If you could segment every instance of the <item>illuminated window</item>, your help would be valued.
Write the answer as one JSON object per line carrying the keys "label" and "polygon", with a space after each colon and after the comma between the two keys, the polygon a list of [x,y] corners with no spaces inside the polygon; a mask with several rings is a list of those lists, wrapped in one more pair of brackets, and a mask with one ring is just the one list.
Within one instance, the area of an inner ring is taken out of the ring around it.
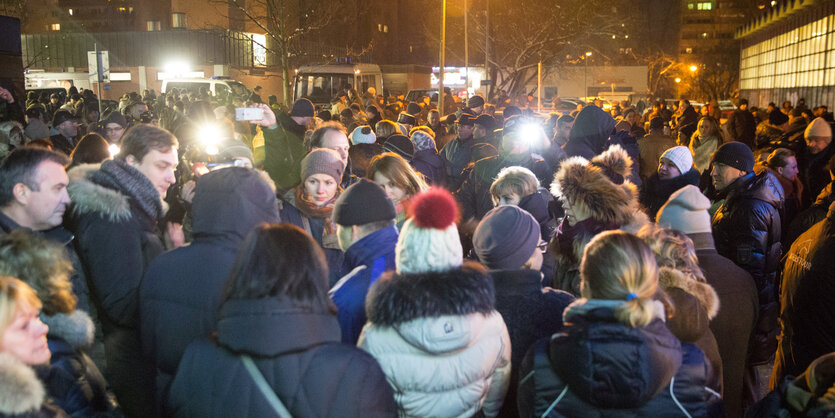
{"label": "illuminated window", "polygon": [[186,28],[186,14],[184,13],[172,13],[172,27],[175,28]]}
{"label": "illuminated window", "polygon": [[695,6],[694,3],[688,3],[688,8],[689,10],[693,10]]}
{"label": "illuminated window", "polygon": [[712,10],[712,2],[699,2],[701,3],[697,3],[696,8],[698,10]]}
{"label": "illuminated window", "polygon": [[685,53],[690,54],[694,53],[693,52],[693,48],[688,47],[688,48],[685,49]]}
{"label": "illuminated window", "polygon": [[383,31],[384,33],[388,33],[388,27],[387,25],[383,25]]}
{"label": "illuminated window", "polygon": [[62,26],[58,23],[50,25],[50,29],[53,31],[60,31],[61,27]]}
{"label": "illuminated window", "polygon": [[382,32],[382,24],[378,24],[378,32]]}
{"label": "illuminated window", "polygon": [[146,21],[146,30],[149,31],[160,31],[161,29],[161,22],[159,21]]}
{"label": "illuminated window", "polygon": [[68,13],[71,17],[73,14],[73,9],[68,9]]}
{"label": "illuminated window", "polygon": [[120,13],[124,13],[126,12],[126,8],[124,7],[119,7],[118,10]]}

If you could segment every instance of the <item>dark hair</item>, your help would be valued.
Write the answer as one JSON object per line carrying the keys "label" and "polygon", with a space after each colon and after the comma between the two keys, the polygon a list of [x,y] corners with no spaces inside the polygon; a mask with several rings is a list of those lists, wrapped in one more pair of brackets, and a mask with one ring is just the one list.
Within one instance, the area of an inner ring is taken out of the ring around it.
{"label": "dark hair", "polygon": [[45,161],[51,161],[63,166],[68,164],[67,158],[63,155],[46,149],[33,147],[21,147],[10,153],[0,164],[0,207],[6,207],[14,198],[13,189],[16,184],[22,183],[32,190],[39,191],[39,183],[36,182],[35,175],[37,169],[40,164]]}
{"label": "dark hair", "polygon": [[108,142],[100,135],[96,133],[89,133],[80,139],[76,147],[72,152],[70,156],[71,162],[71,166],[75,166],[81,164],[95,164],[100,163],[110,157]]}
{"label": "dark hair", "polygon": [[241,246],[221,296],[221,306],[231,300],[263,299],[278,296],[286,297],[295,307],[316,313],[335,313],[335,308],[328,295],[328,268],[324,253],[315,240],[299,228],[290,224],[283,223],[274,225],[262,224],[248,234]]}
{"label": "dark hair", "polygon": [[573,123],[575,120],[575,118],[569,115],[563,115],[557,119],[557,126],[563,126],[569,123]]}
{"label": "dark hair", "polygon": [[32,105],[27,108],[24,115],[30,119],[34,118],[39,119],[46,116],[46,111],[42,106],[38,105]]}
{"label": "dark hair", "polygon": [[80,101],[82,98],[83,97],[79,94],[77,93],[70,95],[70,99],[73,101]]}
{"label": "dark hair", "polygon": [[152,150],[156,150],[164,153],[179,146],[177,138],[173,134],[166,130],[149,124],[139,124],[128,129],[125,133],[121,140],[121,148],[117,158],[124,160],[127,156],[132,155],[139,163]]}
{"label": "dark hair", "polygon": [[347,132],[345,128],[341,123],[334,121],[328,121],[320,124],[313,132],[307,144],[307,150],[312,150],[317,148],[321,148],[324,135],[329,131],[339,131],[347,136]]}

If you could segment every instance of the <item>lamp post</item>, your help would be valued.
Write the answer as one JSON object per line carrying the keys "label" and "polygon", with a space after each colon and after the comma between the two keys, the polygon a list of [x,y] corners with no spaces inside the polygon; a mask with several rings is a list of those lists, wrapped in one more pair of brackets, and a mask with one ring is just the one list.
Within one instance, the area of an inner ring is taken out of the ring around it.
{"label": "lamp post", "polygon": [[441,34],[440,39],[440,56],[439,79],[438,111],[441,117],[445,116],[444,113],[444,95],[445,51],[445,31],[446,9],[446,0],[442,0]]}
{"label": "lamp post", "polygon": [[592,53],[593,52],[589,51],[585,53],[584,61],[585,65],[584,76],[584,90],[583,94],[585,98],[588,96],[587,82],[588,62],[589,57],[592,56]]}
{"label": "lamp post", "polygon": [[468,43],[468,0],[464,0],[464,25],[465,39],[464,44],[465,66],[465,99],[468,100],[469,98],[469,66]]}

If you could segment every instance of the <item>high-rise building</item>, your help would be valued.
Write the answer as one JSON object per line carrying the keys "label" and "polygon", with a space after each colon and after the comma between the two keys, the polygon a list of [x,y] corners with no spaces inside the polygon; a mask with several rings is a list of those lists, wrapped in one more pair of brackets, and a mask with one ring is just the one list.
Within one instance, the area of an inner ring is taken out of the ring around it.
{"label": "high-rise building", "polygon": [[679,56],[684,61],[688,61],[688,56],[699,55],[730,47],[736,48],[737,42],[734,38],[735,30],[752,18],[757,12],[764,0],[681,0],[682,7],[681,14],[681,29],[679,39]]}

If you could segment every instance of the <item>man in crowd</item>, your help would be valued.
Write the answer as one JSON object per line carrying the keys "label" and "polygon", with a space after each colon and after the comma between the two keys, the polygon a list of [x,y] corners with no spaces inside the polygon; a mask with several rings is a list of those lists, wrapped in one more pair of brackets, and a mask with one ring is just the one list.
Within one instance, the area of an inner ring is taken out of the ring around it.
{"label": "man in crowd", "polygon": [[640,156],[639,166],[641,179],[645,181],[656,172],[661,155],[670,148],[677,146],[675,139],[665,134],[664,129],[665,125],[663,118],[656,116],[650,120],[650,133],[638,140],[638,145]]}
{"label": "man in crowd", "polygon": [[738,107],[730,116],[728,120],[728,129],[734,140],[744,143],[754,150],[755,147],[755,133],[757,125],[753,115],[748,109],[748,100],[744,98],[740,98]]}
{"label": "man in crowd", "polygon": [[50,138],[54,150],[63,153],[67,156],[71,154],[77,144],[76,139],[79,124],[76,117],[68,111],[60,110],[53,115],[52,126],[59,132]]}
{"label": "man in crowd", "polygon": [[815,118],[807,127],[804,133],[806,148],[798,154],[797,159],[800,178],[804,188],[801,199],[804,207],[809,207],[827,184],[831,181],[828,168],[828,163],[835,153],[835,147],[832,143],[832,125],[822,118]]}
{"label": "man in crowd", "polygon": [[440,154],[445,159],[449,188],[455,191],[463,181],[462,172],[471,161],[472,155],[472,148],[475,142],[473,136],[474,126],[476,117],[471,114],[464,113],[457,119],[458,136],[444,146]]}
{"label": "man in crowd", "polygon": [[315,114],[315,108],[310,100],[303,98],[295,102],[289,114],[282,112],[277,116],[267,107],[263,105],[265,118],[262,124],[265,143],[265,153],[264,168],[280,190],[289,190],[300,183],[300,164],[307,152],[304,145],[304,134],[307,127],[311,122]]}
{"label": "man in crowd", "polygon": [[[150,261],[165,250],[158,223],[164,214],[162,200],[168,189],[175,181],[174,171],[178,163],[178,141],[170,132],[149,125],[139,124],[128,131],[123,138],[120,153],[112,160],[106,160],[97,170],[82,166],[70,173],[72,177],[68,189],[73,204],[64,222],[76,236],[76,248],[90,285],[91,297],[96,306],[104,335],[105,353],[108,380],[128,417],[152,416],[154,412],[154,368],[143,357],[139,332],[139,286]],[[182,230],[168,223],[168,235],[171,240],[181,245],[183,240]]]}

